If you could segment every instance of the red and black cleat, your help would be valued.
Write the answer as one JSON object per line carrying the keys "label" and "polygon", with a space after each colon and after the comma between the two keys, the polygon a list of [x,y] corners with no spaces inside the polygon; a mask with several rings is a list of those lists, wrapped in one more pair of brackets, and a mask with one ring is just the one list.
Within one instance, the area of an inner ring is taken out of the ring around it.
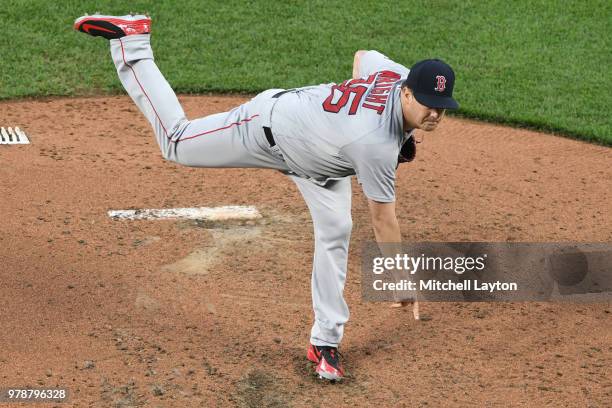
{"label": "red and black cleat", "polygon": [[340,362],[340,354],[336,347],[326,346],[316,346],[311,344],[308,349],[307,356],[308,360],[318,364],[315,369],[320,378],[322,378],[333,381],[340,380],[344,377],[344,371]]}
{"label": "red and black cleat", "polygon": [[310,344],[307,353],[307,359],[312,362],[318,364],[319,362],[321,353],[318,351],[317,346]]}
{"label": "red and black cleat", "polygon": [[143,15],[107,16],[96,14],[81,17],[75,20],[74,27],[77,30],[93,36],[100,36],[109,39],[116,39],[131,35],[140,34],[149,34],[151,31],[151,17]]}

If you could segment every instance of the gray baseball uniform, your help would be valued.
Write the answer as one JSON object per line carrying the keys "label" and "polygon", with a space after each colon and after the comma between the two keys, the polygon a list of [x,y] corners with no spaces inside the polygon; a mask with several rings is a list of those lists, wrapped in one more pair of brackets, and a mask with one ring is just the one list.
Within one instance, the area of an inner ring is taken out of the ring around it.
{"label": "gray baseball uniform", "polygon": [[[403,130],[403,119],[399,95],[401,82],[409,72],[404,66],[395,63],[376,51],[370,51],[361,58],[361,79],[294,89],[280,94],[281,89],[268,90],[230,111],[192,120],[187,119],[175,94],[155,64],[148,34],[128,36],[111,41],[111,53],[123,86],[152,125],[164,158],[187,166],[198,167],[248,167],[277,169],[289,175],[298,187],[306,202],[313,220],[315,243],[312,278],[312,297],[315,319],[311,334],[311,343],[320,346],[339,346],[349,314],[343,295],[347,266],[348,248],[352,225],[350,176],[356,174],[367,197],[378,202],[394,202],[394,181],[399,149],[408,136]],[[275,144],[267,140],[264,127],[271,129]]]}

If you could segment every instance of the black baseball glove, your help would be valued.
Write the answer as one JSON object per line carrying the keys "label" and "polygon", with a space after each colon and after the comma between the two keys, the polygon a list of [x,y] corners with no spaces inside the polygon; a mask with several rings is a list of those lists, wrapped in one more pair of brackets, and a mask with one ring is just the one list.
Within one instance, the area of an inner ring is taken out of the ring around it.
{"label": "black baseball glove", "polygon": [[398,157],[398,164],[405,163],[413,161],[416,155],[416,142],[413,134],[406,141],[401,148]]}

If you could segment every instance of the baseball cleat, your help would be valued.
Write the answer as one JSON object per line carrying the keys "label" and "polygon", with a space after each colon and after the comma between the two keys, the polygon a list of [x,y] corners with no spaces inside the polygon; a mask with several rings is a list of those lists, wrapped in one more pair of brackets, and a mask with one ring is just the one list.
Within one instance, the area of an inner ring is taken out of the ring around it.
{"label": "baseball cleat", "polygon": [[108,16],[97,14],[92,15],[86,15],[75,20],[74,27],[77,30],[93,36],[100,36],[109,39],[116,39],[131,35],[142,34],[149,34],[151,31],[151,18],[147,15]]}
{"label": "baseball cleat", "polygon": [[307,353],[307,359],[312,362],[318,364],[320,359],[321,352],[317,349],[317,347],[311,344],[310,343]]}
{"label": "baseball cleat", "polygon": [[307,359],[317,364],[315,370],[321,379],[325,379],[333,381],[341,380],[344,376],[344,371],[340,362],[340,354],[336,347],[326,346],[316,346],[311,344],[308,350]]}

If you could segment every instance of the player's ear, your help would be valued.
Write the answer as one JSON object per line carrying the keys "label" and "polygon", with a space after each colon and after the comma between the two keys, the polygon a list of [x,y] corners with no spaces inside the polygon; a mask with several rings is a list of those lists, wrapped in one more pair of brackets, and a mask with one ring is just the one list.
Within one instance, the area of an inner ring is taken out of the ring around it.
{"label": "player's ear", "polygon": [[401,91],[406,99],[409,101],[412,99],[412,92],[410,88],[406,86],[402,86],[401,89]]}

